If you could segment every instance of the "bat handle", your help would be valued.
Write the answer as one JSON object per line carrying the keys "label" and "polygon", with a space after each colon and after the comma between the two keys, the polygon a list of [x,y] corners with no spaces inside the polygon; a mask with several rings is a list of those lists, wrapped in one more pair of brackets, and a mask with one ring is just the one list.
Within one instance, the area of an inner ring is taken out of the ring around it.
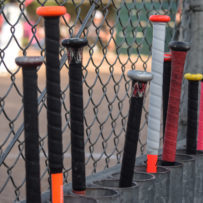
{"label": "bat handle", "polygon": [[154,77],[154,78],[150,84],[150,97],[149,106],[148,125],[147,148],[147,172],[156,172],[157,169],[156,164],[158,158],[158,154],[160,138],[161,117],[162,99],[163,66],[164,56],[165,33],[166,27],[166,23],[170,21],[170,17],[165,15],[153,15],[148,19],[152,22],[153,26],[153,30],[152,53],[152,73]]}
{"label": "bat handle", "polygon": [[46,78],[47,100],[47,108],[48,130],[48,137],[49,165],[51,176],[51,195],[52,203],[63,203],[63,176],[62,172],[63,166],[63,154],[62,135],[61,124],[62,126],[61,115],[61,103],[60,99],[61,95],[60,85],[59,52],[59,17],[66,13],[66,8],[63,6],[45,6],[43,7],[39,7],[36,12],[39,16],[43,16],[45,20],[45,33],[46,55]]}
{"label": "bat handle", "polygon": [[129,113],[127,126],[125,143],[121,169],[119,186],[122,187],[130,187],[132,184],[133,180],[134,168],[136,157],[137,145],[139,137],[139,133],[141,117],[142,112],[143,100],[146,87],[148,82],[152,80],[152,74],[147,72],[141,71],[130,70],[127,74],[128,76],[132,81],[132,93],[131,95]]}
{"label": "bat handle", "polygon": [[165,53],[164,56],[164,61],[163,78],[163,87],[162,92],[163,108],[163,138],[164,140],[164,136],[166,120],[168,105],[169,94],[170,86],[171,70],[171,53]]}
{"label": "bat handle", "polygon": [[176,150],[177,136],[178,130],[179,110],[181,91],[181,89],[185,60],[187,52],[190,48],[189,44],[184,42],[177,41],[173,41],[169,43],[170,50],[171,48],[172,64],[170,88],[168,106],[166,122],[165,131],[163,150],[162,158],[163,162],[161,162],[165,165],[173,165],[175,161],[176,154]]}
{"label": "bat handle", "polygon": [[70,95],[70,114],[71,136],[71,143],[72,165],[72,184],[73,192],[79,194],[84,194],[86,189],[85,164],[85,158],[84,135],[84,131],[83,116],[84,118],[83,111],[83,99],[82,76],[82,59],[83,47],[87,45],[88,41],[86,39],[74,38],[69,39],[62,40],[62,45],[67,48],[68,59],[69,65],[69,73]]}
{"label": "bat handle", "polygon": [[201,90],[200,97],[199,112],[198,128],[198,131],[197,146],[197,148],[198,151],[203,151],[203,81],[201,81]]}
{"label": "bat handle", "polygon": [[198,93],[199,81],[203,79],[203,78],[202,74],[194,74],[186,73],[184,76],[184,78],[188,80],[189,84],[188,85],[188,119],[187,123],[188,123],[187,127],[186,140],[186,150],[187,154],[196,154],[197,142],[197,126],[198,108]]}
{"label": "bat handle", "polygon": [[38,117],[37,89],[37,67],[43,63],[43,57],[17,57],[15,61],[17,65],[22,66],[23,76],[23,90],[24,118],[25,140],[25,156],[26,164],[25,162],[26,168],[26,201],[32,203],[37,202],[41,202],[40,178],[39,143]]}

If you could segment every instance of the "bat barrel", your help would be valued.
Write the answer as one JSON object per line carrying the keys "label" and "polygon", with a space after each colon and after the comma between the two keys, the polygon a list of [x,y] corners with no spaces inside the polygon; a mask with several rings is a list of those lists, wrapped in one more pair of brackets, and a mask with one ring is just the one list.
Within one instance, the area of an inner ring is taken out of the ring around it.
{"label": "bat barrel", "polygon": [[60,78],[60,72],[59,63],[60,65],[59,56],[59,42],[60,38],[59,31],[59,16],[66,14],[66,8],[62,6],[48,6],[44,7],[39,7],[37,10],[37,14],[44,17],[45,21],[45,34],[46,56],[46,77],[47,99],[47,108],[48,130],[48,142],[49,162],[49,166],[51,175],[52,203],[63,203],[63,176],[62,174],[63,164],[62,134],[61,125],[62,125],[61,116],[61,104],[60,97],[61,99]]}
{"label": "bat barrel", "polygon": [[43,57],[16,57],[16,64],[22,67],[23,75],[23,90],[24,118],[25,140],[25,156],[26,164],[25,162],[26,168],[26,201],[32,203],[37,202],[41,202],[40,180],[39,147],[39,141],[38,118],[38,114],[37,91],[37,72],[36,68],[43,63]]}
{"label": "bat barrel", "polygon": [[125,143],[124,148],[124,152],[122,162],[120,177],[119,186],[122,187],[128,187],[132,186],[134,170],[135,161],[136,157],[137,145],[139,137],[139,133],[141,117],[142,112],[143,100],[146,87],[148,82],[152,80],[152,74],[148,72],[131,70],[127,73],[128,77],[132,80],[132,95],[130,101],[130,106],[128,120],[127,126]]}
{"label": "bat barrel", "polygon": [[83,47],[87,45],[88,41],[85,39],[75,38],[70,39],[66,39],[62,41],[62,45],[67,48],[69,65],[69,70],[70,92],[70,111],[71,133],[71,142],[72,164],[72,187],[74,193],[84,194],[86,189],[85,170],[85,157],[84,134],[84,126],[83,119],[84,121],[83,108],[83,99],[82,76],[82,59]]}
{"label": "bat barrel", "polygon": [[158,159],[158,155],[160,135],[161,118],[162,98],[162,93],[163,71],[164,52],[165,36],[166,23],[170,21],[170,17],[169,16],[161,15],[153,15],[149,18],[153,25],[153,31],[152,54],[152,73],[154,77],[150,84],[150,97],[149,106],[148,125],[147,148],[147,172],[154,173],[155,173],[157,169],[156,164]]}
{"label": "bat barrel", "polygon": [[187,123],[186,146],[186,153],[189,154],[196,154],[197,142],[197,127],[198,109],[198,93],[199,81],[203,79],[203,78],[202,74],[192,74],[188,73],[184,75],[184,78],[188,80],[188,119]]}
{"label": "bat barrel", "polygon": [[165,127],[167,112],[168,105],[169,93],[170,86],[171,70],[171,53],[165,53],[164,56],[164,61],[163,78],[163,87],[162,92],[163,98],[162,96],[163,102],[163,136],[164,138]]}
{"label": "bat barrel", "polygon": [[166,123],[164,142],[162,159],[164,164],[172,165],[175,161],[176,151],[177,136],[178,130],[179,108],[180,101],[181,89],[185,60],[187,52],[190,48],[189,44],[184,42],[177,41],[173,41],[169,43],[169,45],[171,49],[172,61],[172,69],[171,76],[170,89],[167,114]]}
{"label": "bat barrel", "polygon": [[197,146],[197,150],[199,151],[203,151],[203,79],[201,82],[201,90],[200,97],[199,112],[198,128]]}

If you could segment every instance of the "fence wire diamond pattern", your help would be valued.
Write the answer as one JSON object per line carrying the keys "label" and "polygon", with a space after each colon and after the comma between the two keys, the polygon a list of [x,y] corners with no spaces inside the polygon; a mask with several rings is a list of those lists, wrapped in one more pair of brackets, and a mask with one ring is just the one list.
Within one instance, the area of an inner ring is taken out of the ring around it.
{"label": "fence wire diamond pattern", "polygon": [[[137,69],[150,71],[151,59],[152,26],[148,19],[152,13],[166,14],[171,16],[171,22],[167,25],[166,52],[168,49],[167,45],[173,36],[175,25],[175,17],[178,4],[178,0],[158,0],[154,1],[146,0],[133,1],[123,0],[99,0],[95,1],[89,0],[54,0],[20,0],[10,1],[0,0],[0,79],[1,83],[0,90],[0,193],[0,202],[10,202],[23,200],[25,196],[25,169],[24,146],[24,135],[22,95],[22,84],[21,69],[15,65],[15,57],[22,55],[45,55],[43,19],[35,14],[36,7],[46,5],[62,5],[66,6],[68,14],[61,17],[60,22],[61,39],[77,36],[88,38],[88,47],[83,50],[83,77],[85,138],[86,156],[86,172],[87,176],[120,163],[121,159],[128,114],[129,100],[132,85],[126,75],[127,71],[131,69]],[[66,52],[63,47],[60,47],[62,121],[64,161],[64,180],[66,184],[71,181],[70,129],[69,110],[69,88],[68,67]],[[42,193],[49,189],[49,179],[47,145],[47,137],[45,71],[44,63],[38,70],[38,105],[40,138],[39,142],[40,148],[41,180]],[[148,102],[148,94],[146,94],[143,109],[138,155],[145,154],[147,122]],[[93,8],[94,12],[88,16],[88,11]]]}

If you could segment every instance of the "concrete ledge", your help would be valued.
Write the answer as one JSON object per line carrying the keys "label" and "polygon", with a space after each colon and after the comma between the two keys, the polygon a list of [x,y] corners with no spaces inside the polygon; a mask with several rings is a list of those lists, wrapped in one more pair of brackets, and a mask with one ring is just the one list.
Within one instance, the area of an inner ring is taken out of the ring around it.
{"label": "concrete ledge", "polygon": [[[91,175],[86,178],[86,184],[91,184],[92,182],[104,179],[108,176],[109,176],[114,173],[119,172],[121,167],[121,164],[119,164],[110,168],[108,168],[102,171]],[[142,155],[136,158],[136,165],[139,165],[143,163],[146,159],[146,154],[144,155]],[[42,193],[42,203],[46,203],[50,196],[50,191],[45,191],[47,192]],[[177,145],[177,149],[183,149],[185,145],[186,141],[185,139],[178,141]],[[64,185],[64,194],[66,194],[70,191],[72,190],[72,184],[70,183]],[[22,200],[24,201],[16,202],[17,203],[26,203],[26,200]],[[162,149],[160,149],[159,154],[163,153],[162,152]]]}

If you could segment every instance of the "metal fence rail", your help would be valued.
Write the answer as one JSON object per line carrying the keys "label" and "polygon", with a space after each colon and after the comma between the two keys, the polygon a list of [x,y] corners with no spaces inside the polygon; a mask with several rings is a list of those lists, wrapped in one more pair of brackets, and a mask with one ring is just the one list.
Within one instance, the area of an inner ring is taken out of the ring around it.
{"label": "metal fence rail", "polygon": [[[45,55],[44,42],[43,19],[35,14],[36,7],[43,5],[65,5],[68,13],[60,19],[61,39],[77,36],[86,37],[89,43],[83,54],[83,79],[85,126],[86,160],[86,167],[87,175],[101,171],[106,168],[119,164],[121,160],[125,130],[127,122],[130,92],[130,82],[126,76],[126,71],[132,69],[151,70],[151,53],[152,27],[148,19],[151,14],[157,13],[171,15],[171,21],[167,26],[166,46],[165,50],[169,51],[167,45],[173,36],[175,28],[175,19],[178,0],[158,0],[154,1],[144,0],[135,1],[121,0],[100,0],[96,1],[88,0],[74,0],[70,1],[48,0],[40,1],[22,0],[10,1],[0,0],[0,111],[0,202],[11,202],[25,199],[24,135],[22,95],[22,81],[20,68],[15,65],[14,60],[17,55]],[[62,119],[64,162],[64,179],[66,183],[71,182],[70,139],[69,106],[69,92],[68,65],[65,50],[60,46],[60,51]],[[48,161],[47,147],[46,108],[45,66],[43,65],[38,71],[38,94],[40,141],[41,183],[43,192],[49,188]],[[146,94],[143,112],[139,143],[139,155],[145,153],[148,103],[148,97]]]}

